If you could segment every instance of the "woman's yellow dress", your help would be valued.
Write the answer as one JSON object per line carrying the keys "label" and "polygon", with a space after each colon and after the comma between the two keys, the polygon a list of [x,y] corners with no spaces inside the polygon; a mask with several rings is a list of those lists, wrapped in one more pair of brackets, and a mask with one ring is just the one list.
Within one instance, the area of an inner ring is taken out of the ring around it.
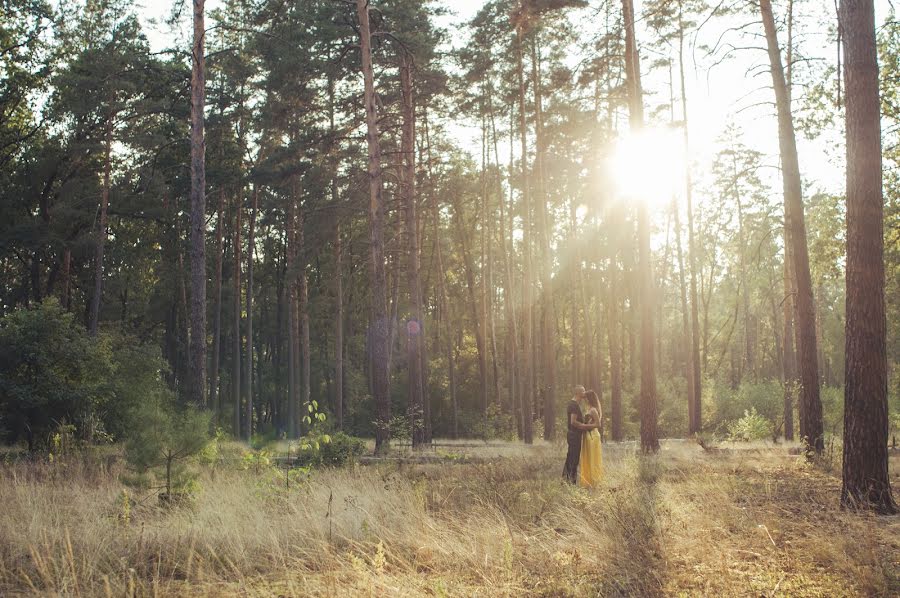
{"label": "woman's yellow dress", "polygon": [[[582,444],[579,463],[579,486],[589,488],[596,488],[600,486],[601,481],[603,474],[602,453],[601,440],[599,430],[593,429],[582,434]],[[596,413],[591,415],[596,417]]]}

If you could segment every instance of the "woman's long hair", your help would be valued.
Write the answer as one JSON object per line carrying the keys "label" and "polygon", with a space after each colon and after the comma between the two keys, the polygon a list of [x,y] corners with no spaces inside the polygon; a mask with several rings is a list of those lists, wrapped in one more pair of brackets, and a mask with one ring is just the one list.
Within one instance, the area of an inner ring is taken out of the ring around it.
{"label": "woman's long hair", "polygon": [[591,406],[597,410],[598,414],[601,412],[601,407],[597,393],[592,390],[590,390],[585,393],[585,397],[588,402]]}

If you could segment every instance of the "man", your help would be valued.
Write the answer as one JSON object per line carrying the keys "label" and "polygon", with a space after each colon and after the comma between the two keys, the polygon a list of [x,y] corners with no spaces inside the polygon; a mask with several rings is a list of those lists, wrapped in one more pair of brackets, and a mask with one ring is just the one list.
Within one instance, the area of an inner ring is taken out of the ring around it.
{"label": "man", "polygon": [[575,393],[567,406],[567,416],[568,430],[567,437],[568,449],[563,474],[568,483],[575,484],[578,479],[578,471],[583,432],[592,428],[583,422],[582,404],[586,393],[584,386],[579,385],[574,388]]}

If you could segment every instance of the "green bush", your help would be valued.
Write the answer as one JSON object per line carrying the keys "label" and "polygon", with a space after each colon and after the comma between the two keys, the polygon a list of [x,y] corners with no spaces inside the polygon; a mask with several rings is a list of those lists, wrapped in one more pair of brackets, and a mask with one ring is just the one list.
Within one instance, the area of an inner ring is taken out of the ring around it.
{"label": "green bush", "polygon": [[84,328],[74,320],[73,314],[65,312],[54,299],[32,307],[19,309],[0,319],[0,426],[7,442],[26,441],[29,450],[50,446],[54,432],[62,425],[74,425],[80,440],[89,440],[98,406],[105,401],[106,383],[113,368],[109,345],[105,338],[91,339]]}
{"label": "green bush", "polygon": [[149,400],[135,413],[126,444],[126,460],[139,473],[152,475],[163,485],[167,499],[190,490],[196,477],[189,465],[202,452],[209,442],[209,415],[192,408],[178,409],[170,400]]}
{"label": "green bush", "polygon": [[346,434],[341,431],[333,435],[317,435],[304,438],[300,440],[299,451],[297,457],[297,463],[304,467],[340,467],[350,464],[365,451],[365,444],[363,440]]}
{"label": "green bush", "polygon": [[102,333],[92,339],[84,327],[53,299],[34,306],[18,309],[0,319],[0,435],[8,443],[24,441],[30,450],[47,449],[56,452],[79,445],[122,439],[129,433],[129,426],[135,421],[134,412],[148,401],[158,401],[169,392],[162,377],[166,369],[156,347],[141,344],[133,338],[119,333]]}
{"label": "green bush", "polygon": [[728,439],[731,441],[742,441],[747,442],[755,440],[760,440],[772,438],[773,427],[772,422],[758,413],[755,408],[751,408],[749,411],[745,411],[743,417],[736,421],[728,424]]}

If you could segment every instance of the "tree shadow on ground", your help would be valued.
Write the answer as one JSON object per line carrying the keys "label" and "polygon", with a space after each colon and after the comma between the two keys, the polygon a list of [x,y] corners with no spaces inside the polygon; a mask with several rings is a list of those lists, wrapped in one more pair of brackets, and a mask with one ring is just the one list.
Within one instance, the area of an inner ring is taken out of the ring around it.
{"label": "tree shadow on ground", "polygon": [[662,473],[662,467],[656,456],[638,456],[634,476],[618,486],[607,487],[599,500],[601,512],[603,530],[613,541],[614,550],[602,559],[603,578],[599,590],[601,596],[661,596],[665,585],[666,565],[662,547],[658,517],[658,495],[657,482]]}

